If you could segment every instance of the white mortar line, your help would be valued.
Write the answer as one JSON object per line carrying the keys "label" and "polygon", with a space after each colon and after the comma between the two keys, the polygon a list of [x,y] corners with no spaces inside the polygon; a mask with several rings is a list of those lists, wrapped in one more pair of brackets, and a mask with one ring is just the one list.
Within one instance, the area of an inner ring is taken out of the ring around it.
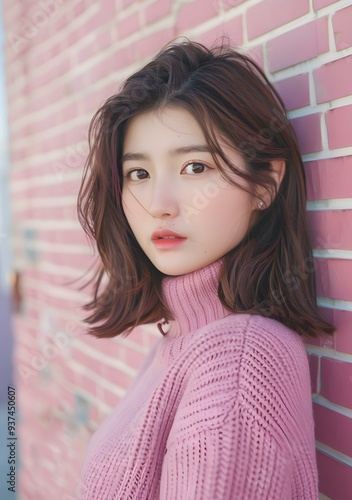
{"label": "white mortar line", "polygon": [[351,423],[352,425],[352,410],[333,403],[332,403],[320,395],[317,394],[312,396],[312,400],[319,405],[329,409],[347,417],[351,419]]}
{"label": "white mortar line", "polygon": [[316,449],[328,456],[350,467],[352,467],[352,458],[318,441],[316,441]]}

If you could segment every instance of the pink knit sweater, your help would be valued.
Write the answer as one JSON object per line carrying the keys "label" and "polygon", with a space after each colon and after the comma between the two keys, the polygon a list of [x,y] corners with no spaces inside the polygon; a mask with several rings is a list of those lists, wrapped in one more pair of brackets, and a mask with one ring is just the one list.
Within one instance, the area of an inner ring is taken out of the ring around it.
{"label": "pink knit sweater", "polygon": [[124,398],[91,439],[82,472],[80,486],[80,498],[86,500],[228,500],[285,500],[291,499],[314,500],[318,499],[316,462],[309,373],[306,353],[300,336],[277,321],[256,315],[230,313],[221,305],[216,292],[221,260],[204,268],[183,276],[163,278],[163,295],[177,320],[159,325],[167,334],[158,341],[147,357],[141,370]]}

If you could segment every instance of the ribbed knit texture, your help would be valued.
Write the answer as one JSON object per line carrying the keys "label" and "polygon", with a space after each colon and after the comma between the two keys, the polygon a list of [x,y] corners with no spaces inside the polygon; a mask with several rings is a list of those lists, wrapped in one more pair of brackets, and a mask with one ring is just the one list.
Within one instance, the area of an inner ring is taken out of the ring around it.
{"label": "ribbed knit texture", "polygon": [[163,278],[163,297],[177,320],[159,325],[167,334],[158,341],[147,357],[141,370],[124,398],[91,439],[82,470],[79,498],[83,500],[229,500],[286,500],[290,499],[313,500],[318,499],[316,462],[309,373],[307,357],[301,337],[277,321],[257,315],[235,315],[223,308],[217,296],[217,284],[221,260],[185,276]]}

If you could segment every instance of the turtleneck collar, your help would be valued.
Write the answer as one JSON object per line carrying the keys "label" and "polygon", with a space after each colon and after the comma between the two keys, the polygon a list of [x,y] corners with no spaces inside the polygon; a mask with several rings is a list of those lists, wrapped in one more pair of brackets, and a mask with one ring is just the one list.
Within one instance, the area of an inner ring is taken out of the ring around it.
{"label": "turtleneck collar", "polygon": [[208,324],[224,317],[231,313],[223,307],[218,297],[217,292],[220,271],[223,260],[222,258],[205,267],[185,275],[164,277],[162,281],[162,291],[165,304],[173,314],[175,320],[168,322],[164,320],[158,323],[159,330],[166,334],[166,337],[175,337],[188,332],[196,330]]}

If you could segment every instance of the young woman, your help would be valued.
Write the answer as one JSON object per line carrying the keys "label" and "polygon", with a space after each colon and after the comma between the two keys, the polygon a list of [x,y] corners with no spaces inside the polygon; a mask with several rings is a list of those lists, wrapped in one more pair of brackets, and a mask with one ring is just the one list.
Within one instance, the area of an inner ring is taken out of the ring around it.
{"label": "young woman", "polygon": [[331,335],[335,329],[318,315],[315,299],[314,265],[305,217],[306,197],[304,172],[296,140],[280,99],[260,69],[249,58],[226,46],[211,50],[190,41],[167,46],[150,63],[127,79],[119,93],[109,98],[93,118],[90,131],[91,147],[79,196],[79,216],[84,228],[96,243],[102,262],[92,303],[88,304],[90,332],[100,338],[129,334],[135,326],[154,322],[161,335],[123,400],[92,437],[83,468],[79,494],[82,499],[243,500],[318,499],[318,490],[308,361],[301,336]]}

